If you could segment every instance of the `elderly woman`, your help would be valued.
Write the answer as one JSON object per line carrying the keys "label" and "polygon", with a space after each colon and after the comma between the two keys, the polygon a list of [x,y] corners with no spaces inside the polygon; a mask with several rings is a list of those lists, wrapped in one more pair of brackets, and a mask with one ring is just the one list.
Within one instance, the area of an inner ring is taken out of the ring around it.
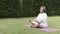
{"label": "elderly woman", "polygon": [[42,27],[43,28],[48,27],[47,20],[47,14],[45,13],[46,9],[45,6],[41,6],[40,8],[40,12],[36,18],[35,20],[31,20],[29,21],[33,24],[32,25],[31,27],[35,28],[36,27]]}

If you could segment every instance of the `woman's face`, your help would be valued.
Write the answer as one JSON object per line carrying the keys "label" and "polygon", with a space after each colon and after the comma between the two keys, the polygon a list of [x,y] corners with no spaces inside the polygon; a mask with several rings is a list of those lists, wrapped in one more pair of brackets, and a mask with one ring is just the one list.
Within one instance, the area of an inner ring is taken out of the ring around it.
{"label": "woman's face", "polygon": [[42,13],[44,12],[44,8],[42,6],[40,9],[41,14]]}

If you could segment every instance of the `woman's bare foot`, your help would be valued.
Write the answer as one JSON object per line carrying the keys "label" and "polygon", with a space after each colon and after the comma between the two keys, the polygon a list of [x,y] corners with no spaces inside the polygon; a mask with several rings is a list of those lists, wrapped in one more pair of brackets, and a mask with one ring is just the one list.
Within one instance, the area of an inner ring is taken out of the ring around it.
{"label": "woman's bare foot", "polygon": [[36,28],[37,27],[31,26],[32,28]]}

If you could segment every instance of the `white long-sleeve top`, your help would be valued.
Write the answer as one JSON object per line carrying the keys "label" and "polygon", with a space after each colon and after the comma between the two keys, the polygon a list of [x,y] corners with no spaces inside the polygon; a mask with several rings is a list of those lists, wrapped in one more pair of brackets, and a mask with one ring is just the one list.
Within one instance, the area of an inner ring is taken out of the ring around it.
{"label": "white long-sleeve top", "polygon": [[48,26],[47,21],[47,14],[45,13],[39,13],[36,19],[34,20],[37,20],[39,22],[43,21],[42,24],[43,22],[44,26]]}

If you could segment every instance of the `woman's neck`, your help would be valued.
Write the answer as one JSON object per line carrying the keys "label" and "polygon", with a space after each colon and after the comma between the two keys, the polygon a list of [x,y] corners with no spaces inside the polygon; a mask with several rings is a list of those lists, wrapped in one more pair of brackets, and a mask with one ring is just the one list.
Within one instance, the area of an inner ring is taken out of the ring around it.
{"label": "woman's neck", "polygon": [[42,15],[44,12],[41,12]]}

